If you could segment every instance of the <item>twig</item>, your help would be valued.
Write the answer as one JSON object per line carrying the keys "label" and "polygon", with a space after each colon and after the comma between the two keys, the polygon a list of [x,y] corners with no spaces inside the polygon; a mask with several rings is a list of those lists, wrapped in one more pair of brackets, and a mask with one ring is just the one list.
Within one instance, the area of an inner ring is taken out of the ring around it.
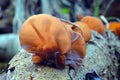
{"label": "twig", "polygon": [[109,23],[106,18],[102,15],[100,17],[105,24],[107,29],[109,28]]}

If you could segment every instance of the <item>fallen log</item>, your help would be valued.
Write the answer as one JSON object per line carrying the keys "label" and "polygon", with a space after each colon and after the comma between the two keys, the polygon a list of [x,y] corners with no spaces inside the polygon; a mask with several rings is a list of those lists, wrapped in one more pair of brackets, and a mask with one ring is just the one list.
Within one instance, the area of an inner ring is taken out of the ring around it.
{"label": "fallen log", "polygon": [[[81,67],[77,70],[69,69],[68,65],[64,70],[62,70],[56,69],[52,67],[42,66],[33,64],[32,60],[31,59],[31,55],[26,51],[22,49],[9,63],[8,72],[7,70],[6,76],[6,80],[85,80],[86,76],[86,74],[92,72],[90,71],[95,71],[96,73],[101,79],[106,80],[115,80],[116,78],[116,72],[115,72],[117,69],[114,64],[112,60],[113,55],[111,56],[112,49],[109,48],[109,46],[113,46],[107,42],[110,42],[102,36],[96,32],[92,31],[92,37],[91,39],[87,44],[86,52],[87,54],[84,60],[82,67]],[[107,33],[114,34],[111,32],[107,31]],[[120,41],[116,40],[119,42],[117,44],[120,44]],[[112,36],[115,38],[115,37],[113,34]],[[114,78],[112,77],[113,75],[114,77]],[[116,44],[115,42],[113,43]]]}

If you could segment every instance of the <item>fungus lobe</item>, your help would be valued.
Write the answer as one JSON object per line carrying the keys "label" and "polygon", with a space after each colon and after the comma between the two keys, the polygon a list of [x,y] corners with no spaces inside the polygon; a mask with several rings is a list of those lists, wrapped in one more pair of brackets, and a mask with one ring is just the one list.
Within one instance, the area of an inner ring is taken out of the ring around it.
{"label": "fungus lobe", "polygon": [[109,30],[113,31],[119,38],[120,40],[120,22],[110,22],[109,25]]}
{"label": "fungus lobe", "polygon": [[[91,31],[89,27],[88,27],[86,23],[78,21],[74,23],[77,24],[81,29],[84,35],[84,38],[87,43],[90,39],[91,37]],[[80,29],[79,32],[81,33]],[[76,29],[76,28],[75,27],[75,29]]]}
{"label": "fungus lobe", "polygon": [[89,28],[96,31],[101,34],[103,34],[105,30],[105,27],[101,20],[99,18],[90,16],[86,16],[82,18],[81,21],[87,24]]}

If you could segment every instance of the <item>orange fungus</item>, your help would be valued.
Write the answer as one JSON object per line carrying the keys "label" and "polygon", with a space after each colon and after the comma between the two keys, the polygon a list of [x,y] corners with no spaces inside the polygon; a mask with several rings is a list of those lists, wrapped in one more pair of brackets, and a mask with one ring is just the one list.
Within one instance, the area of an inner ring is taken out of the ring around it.
{"label": "orange fungus", "polygon": [[82,35],[76,31],[75,31],[70,27],[65,27],[65,25],[57,18],[47,14],[41,14],[37,15],[34,15],[29,18],[24,22],[20,31],[19,37],[21,46],[26,50],[31,53],[35,55],[32,56],[32,61],[35,63],[43,63],[45,61],[46,64],[46,61],[51,62],[52,64],[54,63],[56,67],[61,68],[65,68],[65,65],[68,65],[74,68],[78,67],[80,66],[82,61],[79,61],[84,58],[86,54],[86,47],[84,39]]}
{"label": "orange fungus", "polygon": [[119,38],[120,40],[120,22],[110,22],[109,25],[109,30],[113,31]]}
{"label": "orange fungus", "polygon": [[89,41],[91,37],[91,33],[90,28],[87,26],[88,25],[83,22],[77,21],[79,22],[75,22],[75,24],[77,24],[81,29],[83,33],[85,41],[88,42]]}
{"label": "orange fungus", "polygon": [[105,27],[101,20],[99,18],[90,16],[86,16],[82,18],[81,21],[86,23],[90,29],[94,30],[101,34],[103,34],[105,30]]}

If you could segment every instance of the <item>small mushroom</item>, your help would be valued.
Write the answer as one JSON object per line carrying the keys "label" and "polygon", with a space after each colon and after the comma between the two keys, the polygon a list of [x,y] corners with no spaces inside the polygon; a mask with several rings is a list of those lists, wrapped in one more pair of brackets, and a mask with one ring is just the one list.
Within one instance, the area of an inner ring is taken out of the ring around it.
{"label": "small mushroom", "polygon": [[109,30],[113,31],[119,38],[120,40],[120,22],[110,22],[109,25]]}
{"label": "small mushroom", "polygon": [[103,34],[105,30],[105,27],[101,20],[99,18],[90,16],[86,16],[82,18],[81,21],[87,24],[89,28],[96,31],[101,34]]}

